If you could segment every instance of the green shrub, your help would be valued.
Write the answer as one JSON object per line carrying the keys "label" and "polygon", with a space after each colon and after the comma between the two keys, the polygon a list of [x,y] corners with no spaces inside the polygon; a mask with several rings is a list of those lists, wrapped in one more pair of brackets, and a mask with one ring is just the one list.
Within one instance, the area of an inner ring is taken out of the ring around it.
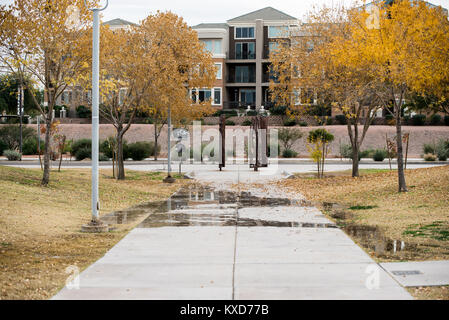
{"label": "green shrub", "polygon": [[100,153],[99,156],[99,161],[109,161],[110,158],[105,155],[106,154]]}
{"label": "green shrub", "polygon": [[335,118],[338,124],[342,125],[346,125],[347,123],[347,117],[344,115],[336,115]]}
{"label": "green shrub", "polygon": [[284,121],[284,126],[289,127],[295,126],[297,123],[296,119],[288,119]]}
{"label": "green shrub", "polygon": [[258,114],[258,112],[254,110],[251,110],[247,112],[246,115],[249,116],[257,116]]}
{"label": "green shrub", "polygon": [[372,157],[374,161],[378,162],[382,162],[387,156],[387,151],[383,149],[378,149],[376,150],[375,150]]}
{"label": "green shrub", "polygon": [[[342,158],[346,158],[353,159],[353,155],[352,146],[347,144],[343,144],[341,145],[340,146],[340,155]],[[370,149],[366,149],[368,150],[359,151],[358,155],[358,159],[359,161],[363,158],[371,158],[373,157],[376,150]]]}
{"label": "green shrub", "polygon": [[[100,152],[105,154],[108,158],[113,158],[113,151],[112,147],[116,144],[116,138],[114,137],[109,137],[108,139],[101,142],[100,145]],[[129,147],[126,140],[123,140],[123,156],[124,160],[125,160],[131,157],[129,151]],[[160,150],[160,145],[158,148],[159,152]]]}
{"label": "green shrub", "polygon": [[287,107],[285,106],[276,106],[270,109],[271,116],[272,115],[282,115],[280,116],[286,115],[287,109]]}
{"label": "green shrub", "polygon": [[317,130],[310,131],[307,139],[309,143],[313,143],[319,140],[323,142],[324,143],[329,143],[333,141],[334,139],[334,135],[324,129],[315,129]]}
{"label": "green shrub", "polygon": [[442,120],[442,117],[438,114],[433,114],[430,119],[430,124],[433,125],[440,125]]}
{"label": "green shrub", "polygon": [[[15,150],[19,148],[20,144],[20,126],[16,125],[8,125],[0,128],[0,140],[8,147],[5,149]],[[23,126],[22,129],[22,136],[24,140],[35,135],[36,133],[35,129],[29,127]]]}
{"label": "green shrub", "polygon": [[360,160],[362,158],[372,158],[375,152],[375,150],[371,149],[367,149],[362,151],[361,151],[359,156]]}
{"label": "green shrub", "polygon": [[220,115],[225,115],[227,118],[230,117],[238,116],[237,110],[219,110],[212,115],[212,116],[217,117],[222,116]]}
{"label": "green shrub", "polygon": [[404,114],[403,119],[404,124],[409,125],[411,124],[411,119],[410,115],[405,115]]}
{"label": "green shrub", "polygon": [[389,122],[393,120],[394,118],[392,114],[391,113],[387,113],[385,116],[386,121]]}
{"label": "green shrub", "polygon": [[252,121],[247,119],[248,120],[245,120],[242,124],[242,126],[251,126],[252,125]]}
{"label": "green shrub", "polygon": [[432,154],[428,153],[430,154],[425,154],[424,156],[424,160],[429,162],[434,161],[436,161],[437,158],[436,155]]}
{"label": "green shrub", "polygon": [[65,105],[56,105],[52,108],[55,110],[55,117],[60,117],[61,115],[61,111],[63,107],[64,107],[67,113],[65,114],[69,113],[67,112],[69,111],[67,106]]}
{"label": "green shrub", "polygon": [[329,118],[331,117],[327,118],[326,123],[326,125],[333,125],[333,118]]}
{"label": "green shrub", "polygon": [[340,147],[340,154],[341,158],[352,158],[352,146],[347,144],[341,144]]}
{"label": "green shrub", "polygon": [[435,150],[436,155],[440,161],[445,161],[448,159],[449,155],[449,140],[440,140],[437,144]]}
{"label": "green shrub", "polygon": [[[155,156],[155,145],[153,141],[151,141],[150,143],[149,141],[150,149],[150,156]],[[162,145],[158,144],[157,151],[157,155],[159,155],[161,150],[161,146]]]}
{"label": "green shrub", "polygon": [[81,105],[77,107],[76,110],[77,113],[79,118],[90,118],[92,114],[90,109],[83,105]]}
{"label": "green shrub", "polygon": [[447,126],[449,126],[449,115],[446,115],[444,118],[444,124]]}
{"label": "green shrub", "polygon": [[293,128],[291,129],[283,128],[278,131],[278,139],[279,141],[282,145],[285,150],[290,149],[292,149],[292,147],[295,142],[303,137],[303,133],[298,129]]}
{"label": "green shrub", "polygon": [[[151,152],[151,147],[150,143],[146,142],[137,142],[129,145],[129,152],[130,158],[131,158],[135,161],[141,161],[150,156]],[[153,149],[154,151],[154,147],[153,145]]]}
{"label": "green shrub", "polygon": [[[78,157],[76,155],[80,149],[89,149],[89,156],[87,157],[90,157],[91,147],[92,149],[92,143],[91,139],[81,139],[74,141],[71,148],[72,150],[72,154],[76,156],[74,157]],[[81,155],[85,154],[83,153],[79,154]]]}
{"label": "green shrub", "polygon": [[294,158],[299,154],[293,150],[289,149],[286,149],[282,152],[282,156],[285,158]]}
{"label": "green shrub", "polygon": [[66,139],[64,148],[63,153],[68,153],[72,154],[72,146],[74,141],[72,140],[74,139],[70,139],[68,140]]}
{"label": "green shrub", "polygon": [[435,145],[433,144],[424,144],[423,147],[423,153],[426,154],[435,154]]}
{"label": "green shrub", "polygon": [[[25,139],[23,143],[22,150],[23,155],[34,155],[38,154],[38,138],[34,136],[33,137],[29,137]],[[40,150],[43,151],[45,147],[45,142],[41,140],[40,143]]]}
{"label": "green shrub", "polygon": [[85,159],[91,159],[91,147],[89,147],[83,146],[85,147],[78,148],[74,154],[77,161],[81,161]]}
{"label": "green shrub", "polygon": [[303,127],[307,127],[308,125],[308,123],[303,121],[299,123],[299,126]]}
{"label": "green shrub", "polygon": [[426,121],[426,117],[425,115],[417,114],[415,115],[413,115],[411,119],[412,121],[413,126],[424,126]]}
{"label": "green shrub", "polygon": [[235,126],[236,125],[234,121],[228,120],[225,122],[226,126]]}
{"label": "green shrub", "polygon": [[5,150],[3,153],[3,154],[8,160],[9,161],[17,161],[21,160],[21,156],[23,156],[18,152],[14,150]]}

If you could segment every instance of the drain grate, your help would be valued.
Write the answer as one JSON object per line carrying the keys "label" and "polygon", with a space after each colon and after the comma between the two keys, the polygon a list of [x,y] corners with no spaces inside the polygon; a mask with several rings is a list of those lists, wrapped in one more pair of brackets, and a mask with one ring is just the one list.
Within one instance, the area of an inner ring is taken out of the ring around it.
{"label": "drain grate", "polygon": [[402,276],[417,275],[421,274],[423,273],[418,270],[409,270],[405,271],[392,271],[391,273],[394,275],[398,276]]}

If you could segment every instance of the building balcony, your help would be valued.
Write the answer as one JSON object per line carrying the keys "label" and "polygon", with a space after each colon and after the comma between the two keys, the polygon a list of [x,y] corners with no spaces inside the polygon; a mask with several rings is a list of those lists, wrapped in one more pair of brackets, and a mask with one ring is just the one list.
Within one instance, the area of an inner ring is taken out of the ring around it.
{"label": "building balcony", "polygon": [[251,75],[240,76],[230,75],[227,79],[227,84],[250,84],[254,86],[256,82],[256,78],[255,74],[249,74]]}
{"label": "building balcony", "polygon": [[247,109],[249,105],[250,106],[252,106],[255,104],[245,103],[247,102],[233,101],[225,101],[223,104],[223,109]]}

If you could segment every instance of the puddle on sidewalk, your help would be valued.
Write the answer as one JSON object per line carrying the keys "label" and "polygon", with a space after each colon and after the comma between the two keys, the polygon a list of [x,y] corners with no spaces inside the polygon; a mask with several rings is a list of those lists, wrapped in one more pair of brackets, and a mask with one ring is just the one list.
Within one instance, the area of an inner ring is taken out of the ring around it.
{"label": "puddle on sidewalk", "polygon": [[258,197],[248,192],[237,192],[217,190],[207,186],[193,184],[181,189],[166,201],[146,203],[126,210],[117,211],[102,217],[103,222],[114,225],[128,223],[144,218],[143,222],[139,223],[138,228],[205,226],[227,226],[260,227],[323,228],[330,228],[337,227],[332,223],[322,223],[287,221],[277,221],[275,215],[267,219],[255,219],[239,217],[237,209],[253,207],[285,207],[289,206],[310,207],[312,203],[284,198]]}

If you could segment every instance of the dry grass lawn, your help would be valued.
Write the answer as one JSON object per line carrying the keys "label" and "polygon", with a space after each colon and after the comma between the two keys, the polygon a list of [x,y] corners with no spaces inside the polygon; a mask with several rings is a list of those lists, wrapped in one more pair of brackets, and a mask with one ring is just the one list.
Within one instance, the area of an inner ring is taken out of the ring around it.
{"label": "dry grass lawn", "polygon": [[[366,249],[377,261],[408,260],[432,260],[449,259],[449,166],[412,170],[407,170],[406,177],[409,189],[408,193],[397,193],[397,173],[383,170],[364,170],[359,178],[351,178],[349,172],[341,173],[331,173],[329,178],[317,179],[305,174],[294,179],[282,181],[280,185],[290,191],[302,193],[308,200],[320,202],[330,202],[342,204],[350,217],[348,223],[354,223],[358,225],[378,226],[387,239],[404,241],[408,247],[417,248],[405,253],[380,258],[370,250]],[[408,290],[415,298],[423,300],[434,299],[449,300],[449,286],[429,287],[409,288]]]}
{"label": "dry grass lawn", "polygon": [[[51,182],[48,188],[40,187],[41,171],[37,169],[20,169],[0,166],[1,209],[0,214],[0,299],[48,299],[63,286],[68,275],[64,270],[71,265],[75,265],[82,270],[102,256],[140,221],[118,226],[114,231],[103,234],[86,234],[80,232],[80,226],[90,221],[90,171],[74,169],[51,173]],[[126,208],[142,202],[162,200],[167,198],[185,182],[181,180],[172,185],[162,183],[163,174],[127,171],[127,181],[117,181],[111,178],[112,171],[105,170],[100,172],[100,189],[101,215],[120,209]]]}
{"label": "dry grass lawn", "polygon": [[291,191],[302,193],[309,200],[323,202],[335,202],[351,208],[347,210],[353,215],[353,221],[359,224],[380,227],[389,239],[401,240],[411,243],[423,243],[441,247],[440,252],[431,258],[436,259],[449,259],[449,166],[421,169],[407,170],[406,177],[409,189],[408,193],[397,193],[397,173],[393,171],[366,171],[358,178],[342,175],[338,175],[322,179],[308,178],[298,178],[282,181],[280,185]]}

